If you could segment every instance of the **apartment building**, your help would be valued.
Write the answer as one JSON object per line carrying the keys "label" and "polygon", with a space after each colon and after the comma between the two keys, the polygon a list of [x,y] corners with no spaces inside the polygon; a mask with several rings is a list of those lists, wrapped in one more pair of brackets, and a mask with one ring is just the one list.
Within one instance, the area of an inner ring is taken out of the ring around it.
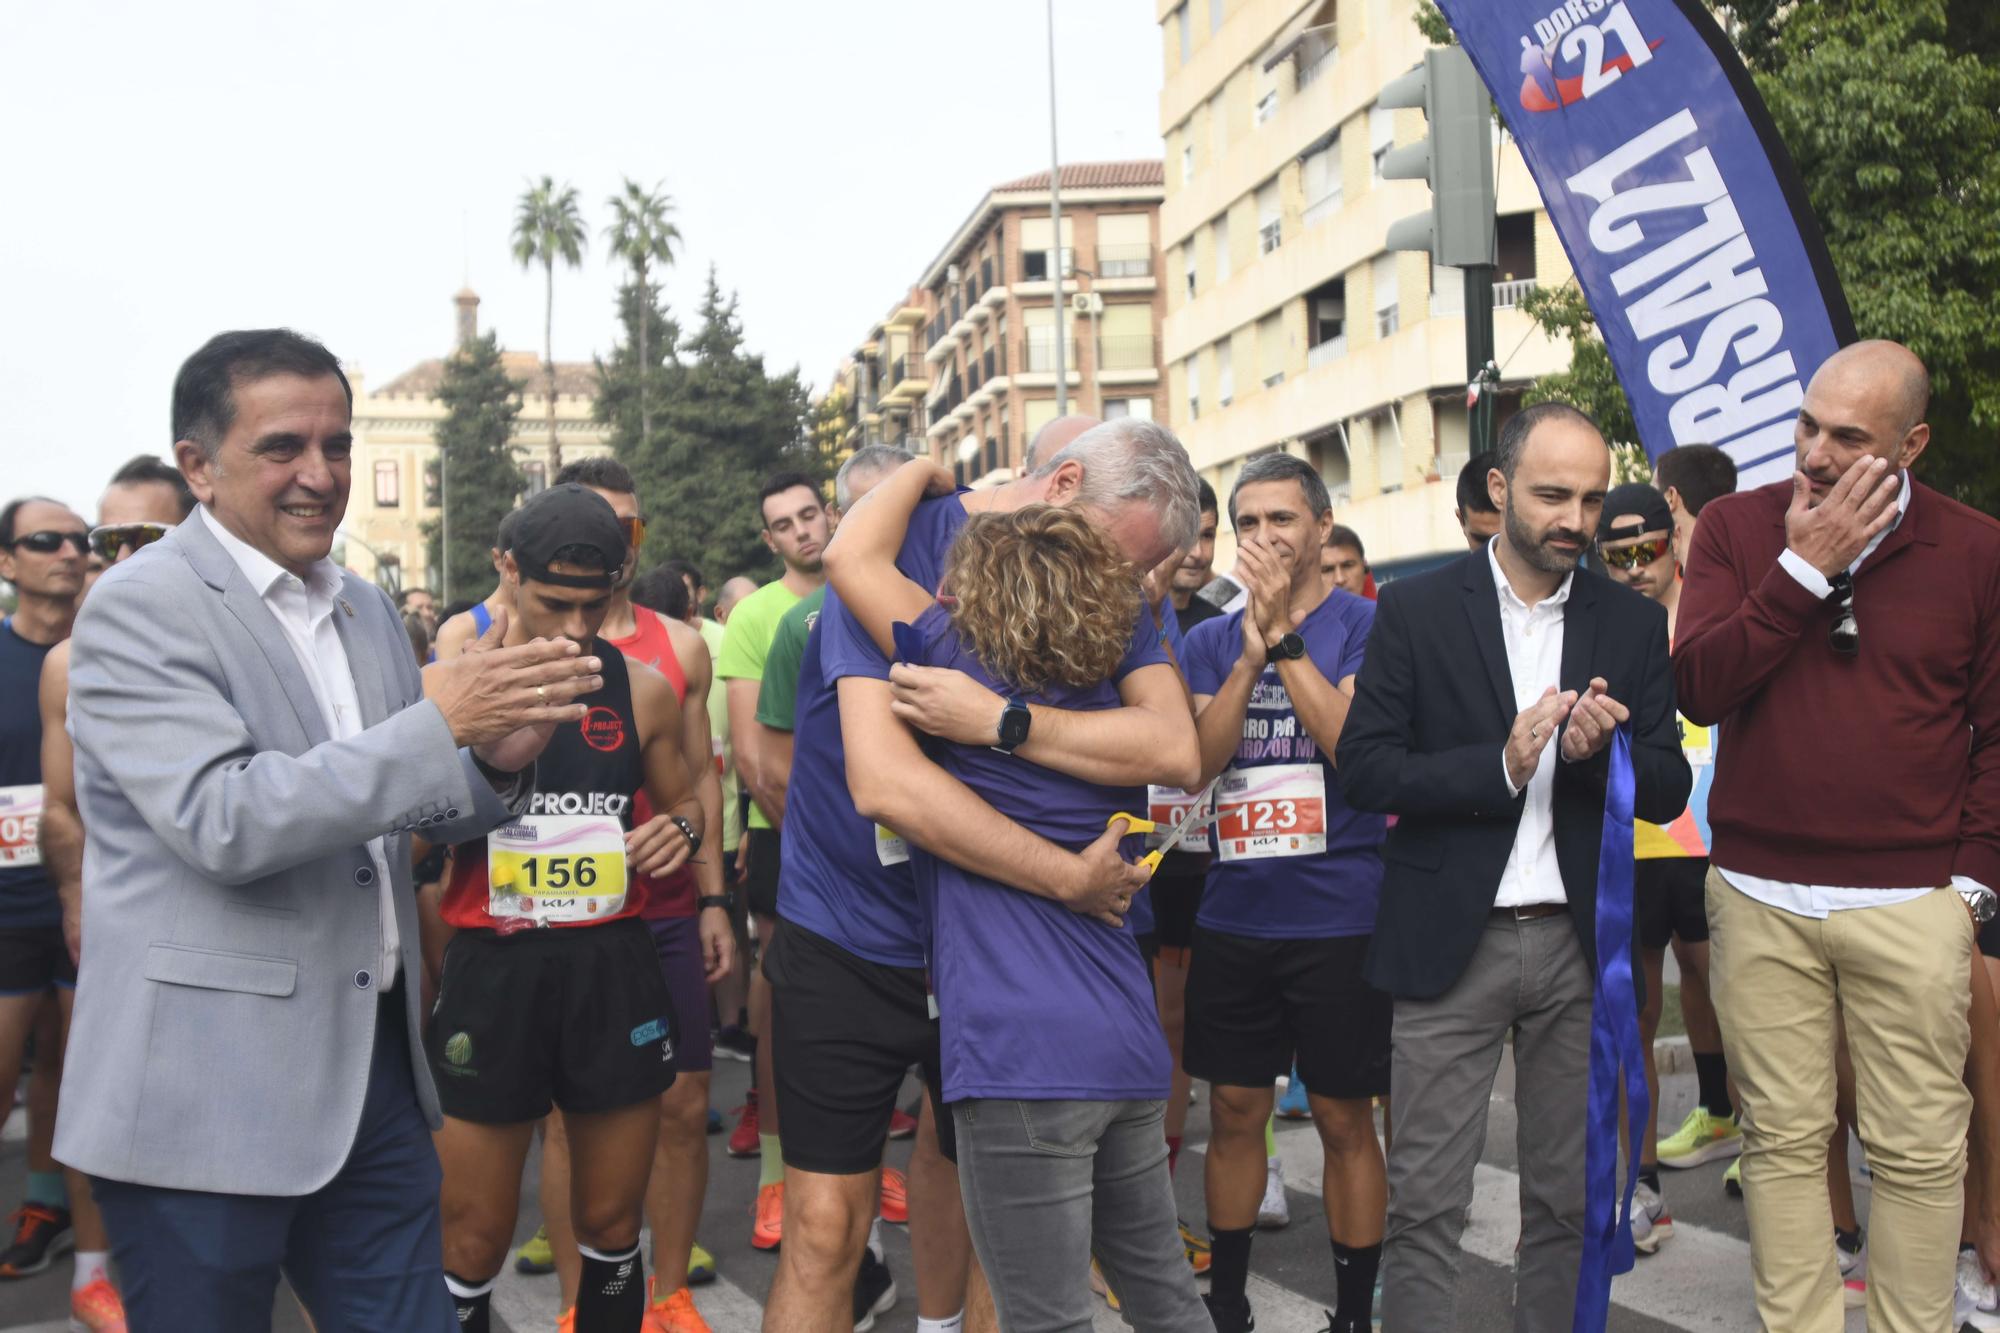
{"label": "apartment building", "polygon": [[[1379,164],[1387,149],[1425,136],[1423,112],[1377,107],[1380,89],[1419,61],[1428,44],[1415,25],[1416,0],[1154,0],[1165,47],[1160,119],[1167,155],[1159,240],[1165,257],[1166,316],[1163,325],[1168,417],[1202,473],[1223,496],[1247,457],[1280,449],[1312,461],[1335,498],[1337,519],[1359,531],[1378,570],[1418,567],[1463,545],[1452,515],[1455,477],[1469,454],[1462,278],[1423,255],[1383,250],[1390,222],[1429,207],[1424,183],[1382,180]],[[1496,424],[1511,414],[1528,382],[1568,364],[1567,350],[1541,335],[1516,306],[1529,289],[1569,278],[1567,260],[1520,155],[1496,124],[1497,252],[1494,342],[1503,377]],[[1225,514],[1218,564],[1234,549]]]}

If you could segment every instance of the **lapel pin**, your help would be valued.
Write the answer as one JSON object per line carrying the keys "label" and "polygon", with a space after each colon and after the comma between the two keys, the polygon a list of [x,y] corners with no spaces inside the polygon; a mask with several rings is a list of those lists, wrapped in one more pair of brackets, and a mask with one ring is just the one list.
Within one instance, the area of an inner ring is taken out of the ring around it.
{"label": "lapel pin", "polygon": [[338,604],[345,615],[351,618],[355,615],[354,609],[352,605],[346,598],[343,597],[338,599]]}

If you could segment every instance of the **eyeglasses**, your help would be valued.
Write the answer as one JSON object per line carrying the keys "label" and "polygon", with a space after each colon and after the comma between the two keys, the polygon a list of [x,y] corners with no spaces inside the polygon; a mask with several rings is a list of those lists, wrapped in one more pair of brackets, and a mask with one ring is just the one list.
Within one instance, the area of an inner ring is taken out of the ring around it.
{"label": "eyeglasses", "polygon": [[87,555],[90,548],[89,539],[84,532],[44,530],[17,537],[7,545],[15,549],[23,547],[40,554],[51,554],[57,552],[65,542],[72,544],[79,556]]}
{"label": "eyeglasses", "polygon": [[632,517],[619,520],[627,541],[628,548],[635,550],[641,546],[646,534],[646,524],[642,517]]}
{"label": "eyeglasses", "polygon": [[1854,613],[1853,598],[1854,589],[1851,575],[1843,570],[1830,581],[1832,591],[1829,598],[1836,606],[1836,613],[1828,632],[1828,643],[1835,654],[1850,659],[1858,656],[1859,646],[1858,624]]}
{"label": "eyeglasses", "polygon": [[1600,543],[1599,554],[1608,565],[1628,570],[1657,561],[1667,552],[1670,543],[1668,537],[1659,537],[1640,542],[1632,546],[1607,549]]}
{"label": "eyeglasses", "polygon": [[148,522],[100,526],[89,533],[90,548],[99,558],[108,563],[115,562],[126,548],[138,550],[164,537],[170,529],[165,525]]}

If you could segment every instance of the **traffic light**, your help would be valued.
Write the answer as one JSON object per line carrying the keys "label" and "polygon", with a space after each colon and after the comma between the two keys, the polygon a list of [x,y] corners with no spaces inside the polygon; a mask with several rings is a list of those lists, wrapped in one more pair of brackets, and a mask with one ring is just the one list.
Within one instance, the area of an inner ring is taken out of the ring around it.
{"label": "traffic light", "polygon": [[1387,233],[1387,250],[1429,252],[1440,265],[1462,267],[1495,265],[1495,208],[1491,108],[1488,93],[1463,48],[1455,46],[1430,49],[1420,65],[1384,86],[1377,103],[1383,108],[1423,108],[1430,136],[1416,143],[1391,149],[1382,159],[1383,178],[1427,180],[1432,193],[1431,210],[1392,222]]}

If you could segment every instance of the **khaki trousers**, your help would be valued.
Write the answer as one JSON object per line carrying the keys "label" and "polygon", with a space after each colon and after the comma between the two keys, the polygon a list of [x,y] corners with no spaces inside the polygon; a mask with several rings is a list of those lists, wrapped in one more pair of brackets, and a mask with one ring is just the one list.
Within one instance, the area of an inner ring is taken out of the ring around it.
{"label": "khaki trousers", "polygon": [[1711,869],[1705,893],[1711,933],[1710,984],[1729,1062],[1741,1095],[1742,1165],[1758,1310],[1771,1333],[1839,1333],[1845,1321],[1824,1172],[1828,1143],[1836,1125],[1834,1055],[1837,1005],[1843,1017],[1856,1080],[1858,1130],[1872,1171],[1867,1320],[1871,1333],[1949,1333],[1971,1098],[1962,1080],[1970,1044],[1968,979],[1974,930],[1962,900],[1948,887],[1900,904],[1834,912],[1823,921],[1772,908],[1742,893]]}

